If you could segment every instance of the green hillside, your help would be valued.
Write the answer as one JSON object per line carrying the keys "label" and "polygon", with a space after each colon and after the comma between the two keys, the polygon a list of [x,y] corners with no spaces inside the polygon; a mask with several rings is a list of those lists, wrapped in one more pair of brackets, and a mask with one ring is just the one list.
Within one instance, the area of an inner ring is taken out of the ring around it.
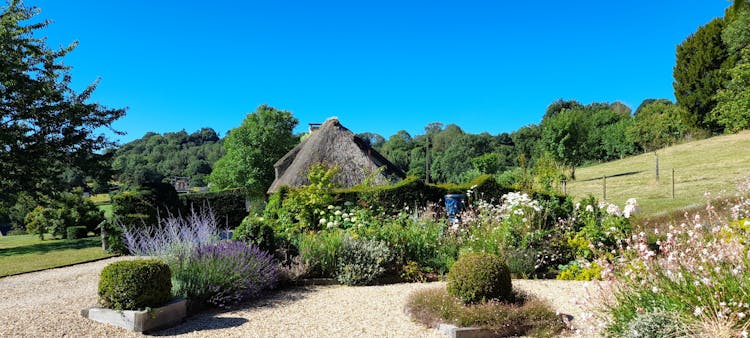
{"label": "green hillside", "polygon": [[[578,198],[591,194],[602,200],[603,194],[603,181],[602,177],[606,176],[606,200],[621,205],[629,198],[633,197],[638,200],[641,215],[648,217],[670,212],[688,207],[703,205],[705,201],[704,193],[709,192],[714,196],[730,196],[735,194],[737,182],[750,175],[750,132],[743,132],[738,134],[721,136],[682,144],[662,149],[657,151],[602,164],[576,169],[576,181],[568,182],[567,193]],[[659,166],[659,180],[655,176],[656,158],[658,154]],[[672,199],[672,172],[674,168],[674,189],[675,197]]]}

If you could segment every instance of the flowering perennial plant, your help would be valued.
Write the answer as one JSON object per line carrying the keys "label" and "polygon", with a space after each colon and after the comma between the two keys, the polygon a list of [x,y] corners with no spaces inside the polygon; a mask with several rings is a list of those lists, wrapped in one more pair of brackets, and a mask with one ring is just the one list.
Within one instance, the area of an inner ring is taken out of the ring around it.
{"label": "flowering perennial plant", "polygon": [[166,259],[190,252],[196,246],[212,243],[218,240],[218,225],[216,217],[211,210],[205,210],[200,213],[192,210],[189,216],[185,218],[171,216],[165,219],[160,219],[158,227],[128,227],[121,225],[123,229],[123,237],[127,248],[131,254],[141,256],[154,256]]}
{"label": "flowering perennial plant", "polygon": [[[748,209],[745,198],[741,198],[732,210],[732,219],[721,219],[708,204],[709,221],[696,216],[681,224],[631,235],[616,253],[615,259],[611,260],[602,273],[607,280],[613,281],[613,290],[604,305],[604,316],[599,317],[600,323],[612,335],[623,335],[637,318],[645,313],[675,313],[685,331],[680,334],[700,336],[745,336],[750,323],[750,270],[748,238],[750,226],[750,221],[744,217]],[[649,238],[659,238],[654,245]]]}
{"label": "flowering perennial plant", "polygon": [[256,297],[262,291],[274,287],[279,277],[278,265],[273,261],[271,254],[261,250],[253,244],[248,244],[238,241],[224,241],[211,244],[198,245],[191,254],[179,257],[173,267],[174,293],[179,296],[184,297],[200,304],[205,303],[224,308],[236,303]]}

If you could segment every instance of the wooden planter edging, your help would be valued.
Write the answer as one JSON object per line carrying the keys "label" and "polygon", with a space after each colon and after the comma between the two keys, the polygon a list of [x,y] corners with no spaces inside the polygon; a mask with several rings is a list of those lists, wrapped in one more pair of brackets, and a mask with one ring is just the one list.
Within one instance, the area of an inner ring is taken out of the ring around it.
{"label": "wooden planter edging", "polygon": [[186,317],[187,309],[187,301],[183,299],[176,299],[164,306],[148,310],[135,311],[131,310],[117,310],[95,307],[82,310],[82,316],[98,322],[104,323],[120,327],[135,332],[143,332],[173,326],[181,322]]}

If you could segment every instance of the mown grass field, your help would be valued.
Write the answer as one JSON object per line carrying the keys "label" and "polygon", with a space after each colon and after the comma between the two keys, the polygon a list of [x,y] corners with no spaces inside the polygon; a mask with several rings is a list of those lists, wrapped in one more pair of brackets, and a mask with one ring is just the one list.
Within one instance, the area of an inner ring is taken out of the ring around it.
{"label": "mown grass field", "polygon": [[[657,151],[659,162],[660,176],[657,181],[655,174],[655,153],[648,153],[612,162],[580,168],[576,169],[576,180],[567,183],[567,193],[579,199],[590,194],[601,200],[603,196],[603,177],[607,175],[606,184],[607,200],[622,206],[627,199],[633,197],[638,200],[641,217],[653,217],[671,213],[677,210],[702,206],[706,203],[705,193],[709,192],[714,196],[730,197],[736,195],[736,184],[750,175],[750,130],[739,134],[720,136],[665,148]],[[672,198],[672,169],[675,170],[674,198]]]}
{"label": "mown grass field", "polygon": [[21,235],[0,237],[0,277],[21,273],[42,270],[100,259],[114,256],[101,249],[101,241],[99,237],[86,238],[75,240],[40,240],[36,235]]}

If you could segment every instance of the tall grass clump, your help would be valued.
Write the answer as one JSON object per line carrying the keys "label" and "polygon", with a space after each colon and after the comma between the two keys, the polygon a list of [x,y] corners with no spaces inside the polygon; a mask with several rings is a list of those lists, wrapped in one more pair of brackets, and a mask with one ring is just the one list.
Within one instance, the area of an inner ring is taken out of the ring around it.
{"label": "tall grass clump", "polygon": [[[750,263],[748,259],[750,231],[750,203],[747,198],[750,187],[750,180],[740,185],[740,196],[730,215],[725,217],[714,212],[710,202],[707,207],[709,217],[694,217],[678,225],[672,225],[633,235],[627,239],[617,255],[603,272],[613,282],[610,297],[605,300],[601,323],[609,334],[617,336],[624,335],[644,319],[644,314],[670,313],[668,320],[675,332],[679,331],[681,335],[708,336],[747,337],[750,319]],[[659,238],[652,244],[650,238]]]}

